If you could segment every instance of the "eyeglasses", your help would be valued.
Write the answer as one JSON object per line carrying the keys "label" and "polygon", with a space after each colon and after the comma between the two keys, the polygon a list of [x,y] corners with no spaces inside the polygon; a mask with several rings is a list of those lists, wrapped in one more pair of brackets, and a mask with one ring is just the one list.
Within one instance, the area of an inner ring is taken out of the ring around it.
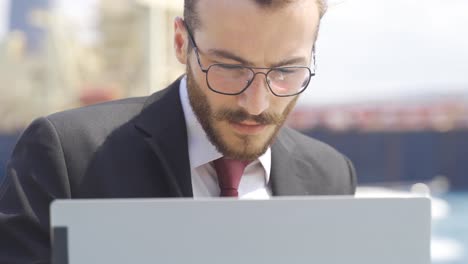
{"label": "eyeglasses", "polygon": [[[250,86],[257,74],[261,74],[265,75],[267,85],[272,93],[276,96],[281,97],[285,97],[297,95],[303,92],[307,87],[312,77],[315,76],[315,69],[313,72],[309,67],[301,66],[291,66],[267,68],[257,67],[249,67],[237,64],[224,64],[218,63],[212,64],[205,69],[201,64],[199,51],[192,34],[187,25],[185,24],[189,39],[195,51],[200,70],[205,73],[208,87],[214,92],[226,95],[238,95],[244,92]],[[315,64],[315,54],[312,62]],[[265,71],[257,71],[259,70],[267,70]]]}

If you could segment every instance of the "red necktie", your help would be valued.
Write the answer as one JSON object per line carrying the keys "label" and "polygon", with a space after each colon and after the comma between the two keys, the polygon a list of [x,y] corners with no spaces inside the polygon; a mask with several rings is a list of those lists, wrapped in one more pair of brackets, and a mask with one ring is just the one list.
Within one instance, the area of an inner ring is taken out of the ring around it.
{"label": "red necktie", "polygon": [[218,178],[219,187],[221,191],[220,196],[225,197],[238,197],[238,189],[240,182],[242,176],[245,168],[250,162],[248,161],[243,161],[225,158],[218,159],[213,162]]}

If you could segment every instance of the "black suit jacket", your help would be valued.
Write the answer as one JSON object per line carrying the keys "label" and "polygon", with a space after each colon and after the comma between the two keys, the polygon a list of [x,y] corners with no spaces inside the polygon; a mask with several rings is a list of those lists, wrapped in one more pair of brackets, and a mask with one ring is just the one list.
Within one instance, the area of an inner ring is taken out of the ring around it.
{"label": "black suit jacket", "polygon": [[[179,80],[166,89],[149,97],[126,99],[63,112],[35,120],[24,132],[16,146],[7,169],[7,176],[0,188],[0,263],[50,263],[49,206],[52,200],[59,198],[121,198],[144,197],[193,197],[188,152],[186,126],[178,92]],[[272,147],[271,189],[274,195],[348,195],[354,193],[356,181],[354,170],[348,159],[327,145],[305,136],[291,129],[283,127]]]}

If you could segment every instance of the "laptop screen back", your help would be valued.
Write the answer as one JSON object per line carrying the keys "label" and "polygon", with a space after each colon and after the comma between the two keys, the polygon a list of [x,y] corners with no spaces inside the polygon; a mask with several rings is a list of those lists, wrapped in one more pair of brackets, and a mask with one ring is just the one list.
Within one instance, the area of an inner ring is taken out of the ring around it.
{"label": "laptop screen back", "polygon": [[430,264],[430,200],[426,198],[372,198],[322,197],[296,198],[292,197],[267,200],[247,200],[213,199],[202,200],[182,199],[77,200],[54,201],[51,208],[51,223],[54,235],[54,264],[72,264],[111,263],[116,264],[191,263],[218,264],[259,263],[279,264],[304,263],[339,264],[348,263],[371,264],[393,264],[397,263]]}

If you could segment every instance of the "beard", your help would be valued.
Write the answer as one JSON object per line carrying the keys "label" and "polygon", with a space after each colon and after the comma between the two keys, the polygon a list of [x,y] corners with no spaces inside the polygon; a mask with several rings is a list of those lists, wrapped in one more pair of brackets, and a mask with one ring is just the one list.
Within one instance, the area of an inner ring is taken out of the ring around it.
{"label": "beard", "polygon": [[[251,115],[243,109],[236,109],[222,108],[217,110],[213,110],[208,100],[207,96],[203,93],[202,89],[196,82],[193,75],[189,61],[186,69],[187,77],[187,89],[191,106],[198,120],[205,132],[209,140],[216,148],[221,153],[226,157],[239,160],[251,161],[256,159],[263,154],[273,142],[287,117],[294,107],[299,96],[297,96],[289,103],[283,112],[279,114],[265,112],[258,115]],[[253,121],[261,125],[274,126],[273,132],[266,133],[262,133],[262,137],[247,135],[237,135],[236,138],[241,142],[233,142],[228,140],[215,125],[224,122],[239,123],[245,121]]]}

